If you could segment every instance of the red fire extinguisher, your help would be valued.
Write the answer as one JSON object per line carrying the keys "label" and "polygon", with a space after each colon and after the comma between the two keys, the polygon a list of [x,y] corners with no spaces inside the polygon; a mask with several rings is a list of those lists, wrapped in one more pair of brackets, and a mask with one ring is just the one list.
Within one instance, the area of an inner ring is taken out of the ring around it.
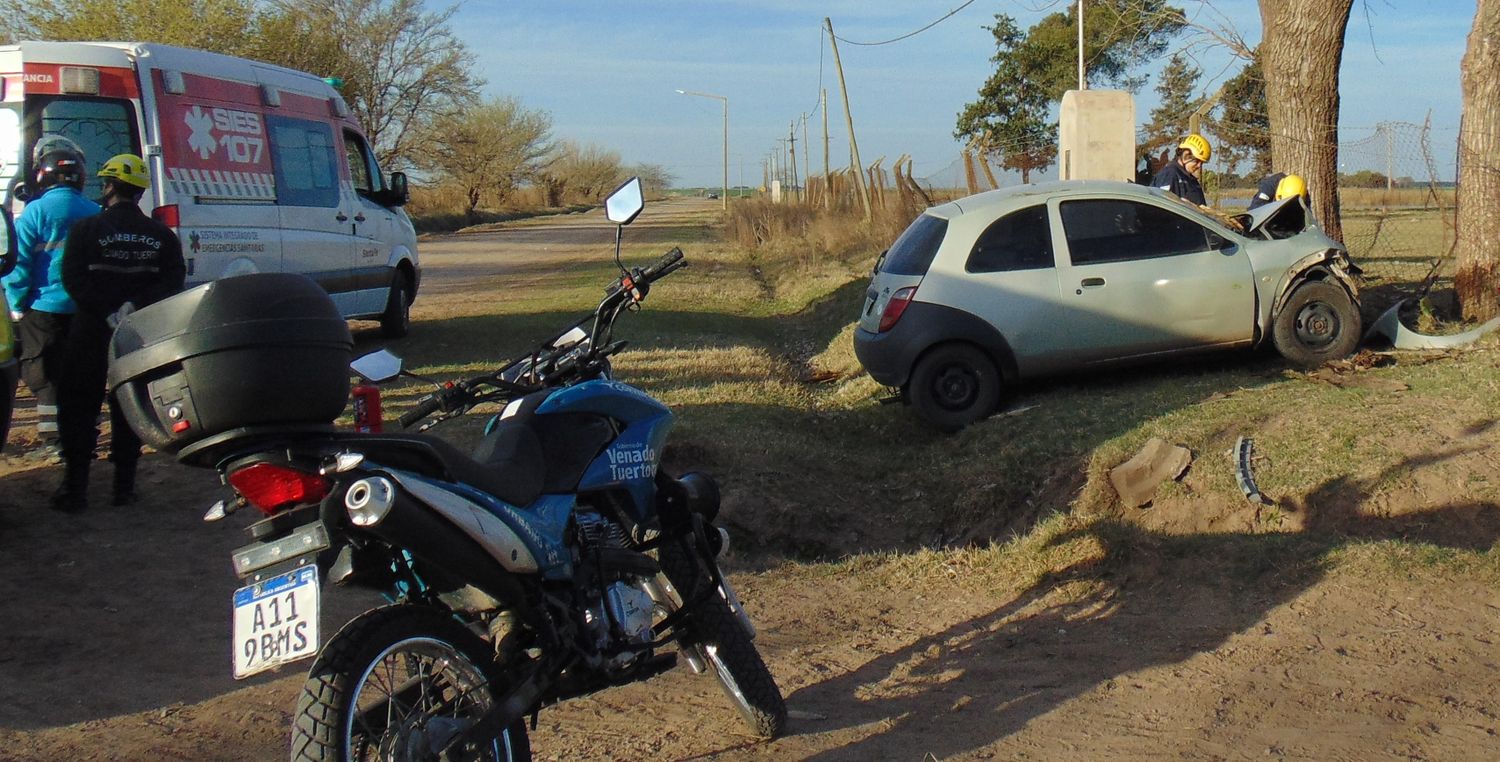
{"label": "red fire extinguisher", "polygon": [[369,384],[359,384],[353,388],[352,395],[355,431],[362,433],[382,433],[382,408],[379,387]]}

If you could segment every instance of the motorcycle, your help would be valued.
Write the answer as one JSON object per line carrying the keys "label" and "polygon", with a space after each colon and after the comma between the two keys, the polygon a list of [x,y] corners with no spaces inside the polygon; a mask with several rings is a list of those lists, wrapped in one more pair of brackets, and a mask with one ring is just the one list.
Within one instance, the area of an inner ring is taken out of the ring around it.
{"label": "motorcycle", "polygon": [[[621,271],[591,315],[496,370],[441,385],[398,420],[402,427],[426,429],[487,404],[499,405],[473,455],[423,433],[296,432],[261,434],[222,448],[215,465],[236,494],[212,507],[205,519],[217,520],[249,503],[268,516],[249,527],[253,542],[233,552],[235,571],[248,584],[234,593],[234,671],[237,678],[315,656],[296,707],[291,756],[295,760],[400,759],[529,760],[527,718],[556,702],[651,678],[674,667],[679,652],[695,673],[712,673],[753,734],[774,738],[787,720],[784,699],[754,644],[755,630],[717,561],[729,536],[714,524],[720,503],[717,485],[704,474],[669,475],[659,462],[674,415],[642,390],[615,380],[608,360],[627,344],[612,337],[617,318],[643,304],[654,284],[687,264],[678,248],[646,268],[627,269],[620,260],[620,234],[644,207],[639,181],[632,179],[607,199],[606,215],[616,226],[615,260]],[[381,591],[391,603],[362,613],[321,644],[317,618],[324,584]],[[372,384],[404,375],[398,358],[384,350],[356,360],[351,367]]]}

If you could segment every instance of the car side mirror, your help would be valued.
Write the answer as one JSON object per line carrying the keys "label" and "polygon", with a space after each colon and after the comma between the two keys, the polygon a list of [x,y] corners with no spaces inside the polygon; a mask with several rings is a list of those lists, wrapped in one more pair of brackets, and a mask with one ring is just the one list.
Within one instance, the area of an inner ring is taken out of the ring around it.
{"label": "car side mirror", "polygon": [[391,172],[389,186],[386,192],[387,205],[394,206],[403,206],[408,203],[410,196],[408,179],[404,172]]}

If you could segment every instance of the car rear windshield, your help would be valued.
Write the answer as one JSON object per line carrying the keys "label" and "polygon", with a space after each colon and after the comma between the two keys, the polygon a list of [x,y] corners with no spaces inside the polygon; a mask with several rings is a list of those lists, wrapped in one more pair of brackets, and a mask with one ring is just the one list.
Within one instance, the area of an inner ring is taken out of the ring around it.
{"label": "car rear windshield", "polygon": [[923,214],[917,218],[890,247],[880,267],[880,272],[901,275],[925,275],[946,233],[947,220]]}

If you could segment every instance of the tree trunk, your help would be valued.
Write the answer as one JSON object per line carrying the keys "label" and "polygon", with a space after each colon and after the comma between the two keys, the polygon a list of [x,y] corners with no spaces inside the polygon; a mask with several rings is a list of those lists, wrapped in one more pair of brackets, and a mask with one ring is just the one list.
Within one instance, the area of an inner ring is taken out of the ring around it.
{"label": "tree trunk", "polygon": [[1342,242],[1338,189],[1337,130],[1339,111],[1339,72],[1346,29],[1354,0],[1259,0],[1264,32],[1260,48],[1270,128],[1272,168],[1276,171],[1301,174],[1306,179],[1315,213],[1326,234]]}
{"label": "tree trunk", "polygon": [[1461,123],[1459,146],[1456,290],[1465,319],[1486,320],[1500,313],[1500,207],[1500,0],[1479,0],[1473,25],[1461,67],[1464,111]]}

